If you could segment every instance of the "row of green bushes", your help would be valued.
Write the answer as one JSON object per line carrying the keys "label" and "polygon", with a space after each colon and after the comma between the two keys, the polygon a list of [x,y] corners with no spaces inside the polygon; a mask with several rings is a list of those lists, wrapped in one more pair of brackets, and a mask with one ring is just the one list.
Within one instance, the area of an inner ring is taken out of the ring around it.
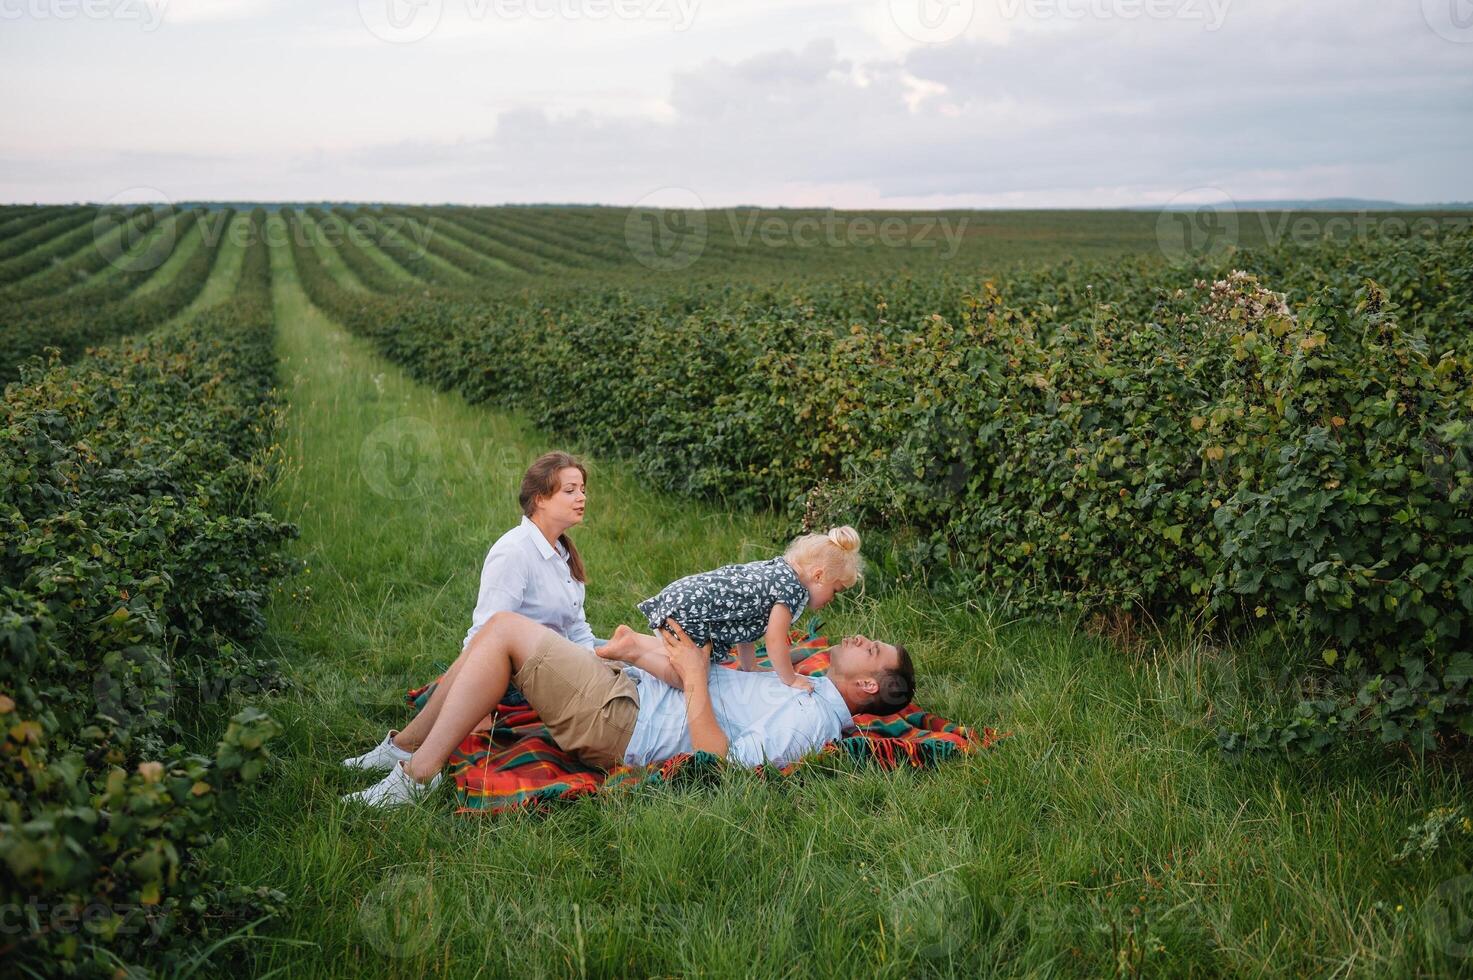
{"label": "row of green bushes", "polygon": [[48,208],[34,208],[10,221],[5,222],[0,243],[0,259],[7,259],[22,253],[81,220],[92,209],[82,206],[73,205]]}
{"label": "row of green bushes", "polygon": [[353,210],[339,208],[335,213],[359,234],[364,236],[364,243],[388,256],[393,263],[418,280],[448,289],[463,289],[475,284],[469,273],[460,273],[454,262],[444,264],[435,262],[430,256],[445,256],[447,252],[460,261],[470,260],[476,253],[446,245],[431,229],[399,213],[387,213],[368,208]]}
{"label": "row of green bushes", "polygon": [[[479,238],[475,233],[442,220],[437,213],[426,208],[385,208],[385,216],[390,221],[407,223],[423,244],[424,251],[437,256],[475,280],[485,282],[517,276],[518,269],[470,244]],[[488,239],[480,239],[494,251],[499,249]]]}
{"label": "row of green bushes", "polygon": [[1362,236],[1311,244],[1290,242],[1268,249],[1237,251],[1227,258],[1202,259],[1175,267],[1171,275],[1164,275],[1160,264],[1146,259],[1126,259],[1106,264],[1063,263],[1012,275],[999,285],[1006,300],[1044,323],[1081,319],[1106,306],[1125,319],[1141,319],[1190,312],[1194,302],[1192,282],[1221,278],[1229,268],[1251,272],[1281,292],[1293,306],[1316,300],[1326,305],[1351,308],[1366,279],[1373,279],[1399,308],[1401,325],[1417,332],[1437,353],[1452,348],[1473,350],[1473,262],[1469,261],[1468,233],[1391,237]]}
{"label": "row of green bushes", "polygon": [[86,243],[72,251],[65,251],[68,242],[61,240],[42,246],[12,260],[16,270],[27,270],[0,290],[0,303],[7,306],[57,294],[82,283],[107,267],[111,261],[120,261],[124,243],[143,241],[162,215],[167,218],[167,213],[158,208],[146,207],[128,211],[102,211],[86,231]]}
{"label": "row of green bushes", "polygon": [[6,390],[0,417],[0,856],[0,958],[18,975],[118,975],[138,964],[165,972],[192,965],[210,946],[279,903],[280,895],[228,882],[212,857],[220,813],[263,768],[276,723],[256,709],[235,710],[239,691],[271,683],[271,668],[252,653],[268,592],[293,566],[282,550],[296,530],[257,510],[256,494],[277,458],[269,271],[263,237],[245,257],[240,290],[229,302],[187,322],[103,348],[72,366],[34,358]]}
{"label": "row of green bushes", "polygon": [[461,209],[421,209],[412,212],[432,227],[436,235],[448,238],[457,244],[504,267],[508,271],[514,273],[550,274],[564,267],[547,258],[541,253],[509,243],[495,231],[466,218],[460,213]]}
{"label": "row of green bushes", "polygon": [[0,263],[0,284],[10,285],[31,277],[46,269],[54,267],[72,257],[95,241],[94,218],[90,214],[80,226],[73,226],[61,234],[47,237],[44,241],[15,253],[13,257]]}
{"label": "row of green bushes", "polygon": [[406,287],[410,283],[379,260],[369,251],[373,247],[366,233],[354,229],[343,215],[314,208],[306,211],[309,221],[295,221],[292,225],[292,237],[306,236],[298,245],[309,241],[316,246],[332,248],[355,278],[368,289],[377,292],[391,292]]}
{"label": "row of green bushes", "polygon": [[9,236],[23,233],[28,229],[67,211],[74,206],[64,205],[8,205],[0,209],[0,235]]}
{"label": "row of green bushes", "polygon": [[[621,257],[617,253],[607,257],[597,256],[593,246],[576,238],[566,239],[540,234],[515,221],[511,215],[502,213],[502,209],[464,209],[427,210],[434,228],[465,229],[494,245],[497,251],[490,253],[530,273],[552,273],[569,268],[592,268],[610,264]],[[621,258],[627,262],[630,257],[626,251]]]}
{"label": "row of green bushes", "polygon": [[[0,302],[5,304],[7,315],[39,315],[73,302],[75,296],[85,295],[93,305],[116,300],[143,283],[151,272],[167,259],[177,239],[176,228],[187,228],[198,215],[166,207],[136,211],[116,229],[96,241],[97,247],[62,264],[68,266],[80,261],[86,262],[85,275],[60,277],[57,267],[33,279],[10,284],[0,291]],[[62,299],[56,294],[71,291],[72,295]]]}
{"label": "row of green bushes", "polygon": [[[64,361],[80,355],[87,347],[158,326],[183,311],[201,292],[224,242],[223,230],[233,214],[227,210],[205,217],[199,211],[189,211],[179,216],[171,228],[162,229],[139,255],[122,258],[123,268],[94,287],[83,287],[0,309],[0,384],[17,377],[19,362],[46,347],[56,347]],[[155,276],[171,254],[198,225],[201,233],[197,246],[173,272],[171,278],[157,288],[140,294],[139,287]]]}
{"label": "row of green bushes", "polygon": [[[344,292],[304,249],[297,252],[310,298],[426,381],[527,413],[536,423],[599,449],[624,451],[667,488],[894,528],[914,541],[896,568],[1006,597],[1023,608],[1088,608],[1194,622],[1221,634],[1276,624],[1340,679],[1343,697],[1307,706],[1294,722],[1253,733],[1289,746],[1320,747],[1348,728],[1425,748],[1453,732],[1473,733],[1467,684],[1473,640],[1473,366],[1464,329],[1472,304],[1473,239],[1453,236],[1434,242],[1388,238],[1360,244],[1352,262],[1336,243],[1179,267],[1122,261],[1123,290],[1108,266],[1077,266],[948,290],[905,276],[854,281],[600,288],[585,283],[469,298],[411,292],[373,297]],[[1291,305],[1253,276],[1230,271],[1236,260],[1284,270],[1300,302]],[[1397,294],[1364,278],[1392,272]]]}
{"label": "row of green bushes", "polygon": [[90,226],[94,212],[91,208],[78,207],[37,223],[21,232],[5,236],[0,243],[0,282],[9,282],[13,274],[9,261],[58,238],[66,238],[71,233]]}

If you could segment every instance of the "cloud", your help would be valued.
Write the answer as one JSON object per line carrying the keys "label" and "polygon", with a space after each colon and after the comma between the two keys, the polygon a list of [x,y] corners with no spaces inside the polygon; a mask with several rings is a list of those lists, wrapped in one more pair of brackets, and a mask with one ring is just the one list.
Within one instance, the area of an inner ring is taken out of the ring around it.
{"label": "cloud", "polygon": [[[864,203],[929,201],[938,205],[1026,200],[1064,204],[1147,203],[1211,184],[1234,196],[1353,194],[1415,197],[1420,179],[1435,174],[1439,196],[1465,195],[1471,128],[1446,126],[1452,118],[1473,121],[1467,89],[1469,67],[1440,49],[1407,70],[1408,53],[1426,41],[1417,31],[1389,32],[1385,23],[1345,23],[1314,31],[1303,19],[1275,17],[1284,33],[1261,35],[1253,22],[1224,23],[1220,44],[1206,49],[1177,24],[1150,35],[1116,23],[1068,33],[1033,32],[1002,42],[972,40],[861,63],[846,58],[828,41],[731,62],[713,61],[673,76],[670,123],[605,119],[589,112],[557,121],[534,111],[507,114],[493,139],[463,149],[481,162],[475,173],[509,190],[524,188],[531,173],[545,186],[590,185],[587,161],[596,160],[605,195],[629,202],[660,185],[686,186],[714,205],[746,201],[779,187],[869,189]],[[1378,49],[1350,58],[1349,43],[1372,34],[1382,42]]]}
{"label": "cloud", "polygon": [[[864,27],[876,4],[855,8],[850,30],[683,61],[670,53],[701,54],[712,41],[693,28],[690,41],[645,38],[639,54],[671,65],[659,91],[607,61],[623,43],[563,50],[528,47],[516,62],[482,57],[469,63],[428,45],[380,46],[370,59],[389,87],[363,88],[356,51],[303,67],[303,96],[279,109],[300,135],[289,147],[262,131],[248,154],[220,154],[203,168],[186,153],[149,159],[18,152],[0,189],[84,188],[89,166],[102,197],[126,177],[201,198],[206,188],[234,187],[230,197],[370,198],[415,201],[637,201],[661,187],[688,188],[713,207],[742,203],[854,206],[1119,206],[1162,202],[1183,194],[1223,193],[1236,198],[1354,196],[1424,201],[1473,198],[1473,67],[1468,50],[1431,30],[1416,7],[1369,0],[1301,0],[1293,5],[1221,0],[1219,29],[1200,18],[1040,17],[1031,0],[978,0],[978,19],[960,38],[945,44],[866,45]],[[725,31],[740,31],[781,13],[727,6],[703,13]],[[799,6],[799,15],[827,25],[841,9],[832,2]],[[316,147],[302,137],[306,118],[321,119]],[[1049,0],[1126,8],[1133,0]],[[341,108],[334,116],[330,85],[342,79]],[[509,65],[517,82],[500,84],[496,71]],[[1004,24],[996,14],[1022,11]],[[401,138],[365,140],[373,132]]]}

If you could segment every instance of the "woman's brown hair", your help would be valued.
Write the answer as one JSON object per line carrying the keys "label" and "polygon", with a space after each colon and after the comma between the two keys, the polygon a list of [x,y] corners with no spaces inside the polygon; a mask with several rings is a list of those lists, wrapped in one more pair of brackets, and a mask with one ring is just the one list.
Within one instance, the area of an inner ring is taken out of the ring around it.
{"label": "woman's brown hair", "polygon": [[[519,493],[519,502],[525,516],[529,518],[533,515],[536,499],[552,496],[560,487],[560,472],[566,468],[577,468],[587,484],[587,469],[577,457],[565,452],[555,451],[543,455],[533,462],[524,474]],[[586,584],[587,579],[583,562],[575,546],[567,534],[563,533],[558,540],[568,552],[569,571],[576,581]]]}

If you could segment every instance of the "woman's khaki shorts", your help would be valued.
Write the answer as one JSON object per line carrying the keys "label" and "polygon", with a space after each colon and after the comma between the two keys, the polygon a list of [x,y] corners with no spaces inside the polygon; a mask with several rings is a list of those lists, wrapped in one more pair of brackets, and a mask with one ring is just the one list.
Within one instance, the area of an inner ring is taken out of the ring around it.
{"label": "woman's khaki shorts", "polygon": [[513,680],[548,727],[559,747],[587,763],[607,770],[622,763],[632,735],[638,712],[637,684],[622,672],[621,665],[598,658],[591,649],[577,645],[547,629],[540,645],[513,675]]}

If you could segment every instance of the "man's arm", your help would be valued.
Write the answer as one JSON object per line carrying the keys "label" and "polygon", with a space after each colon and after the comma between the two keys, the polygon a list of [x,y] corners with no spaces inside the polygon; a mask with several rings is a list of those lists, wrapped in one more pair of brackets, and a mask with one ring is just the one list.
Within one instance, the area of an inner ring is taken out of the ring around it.
{"label": "man's arm", "polygon": [[716,720],[707,682],[703,679],[694,683],[687,681],[684,690],[687,709],[687,722],[691,737],[692,747],[697,751],[707,752],[720,757],[726,757],[729,743],[727,737]]}
{"label": "man's arm", "polygon": [[681,680],[686,704],[687,722],[693,749],[722,757],[726,756],[729,743],[715,716],[708,686],[711,645],[699,649],[674,619],[667,619],[668,630],[659,631],[669,661]]}

